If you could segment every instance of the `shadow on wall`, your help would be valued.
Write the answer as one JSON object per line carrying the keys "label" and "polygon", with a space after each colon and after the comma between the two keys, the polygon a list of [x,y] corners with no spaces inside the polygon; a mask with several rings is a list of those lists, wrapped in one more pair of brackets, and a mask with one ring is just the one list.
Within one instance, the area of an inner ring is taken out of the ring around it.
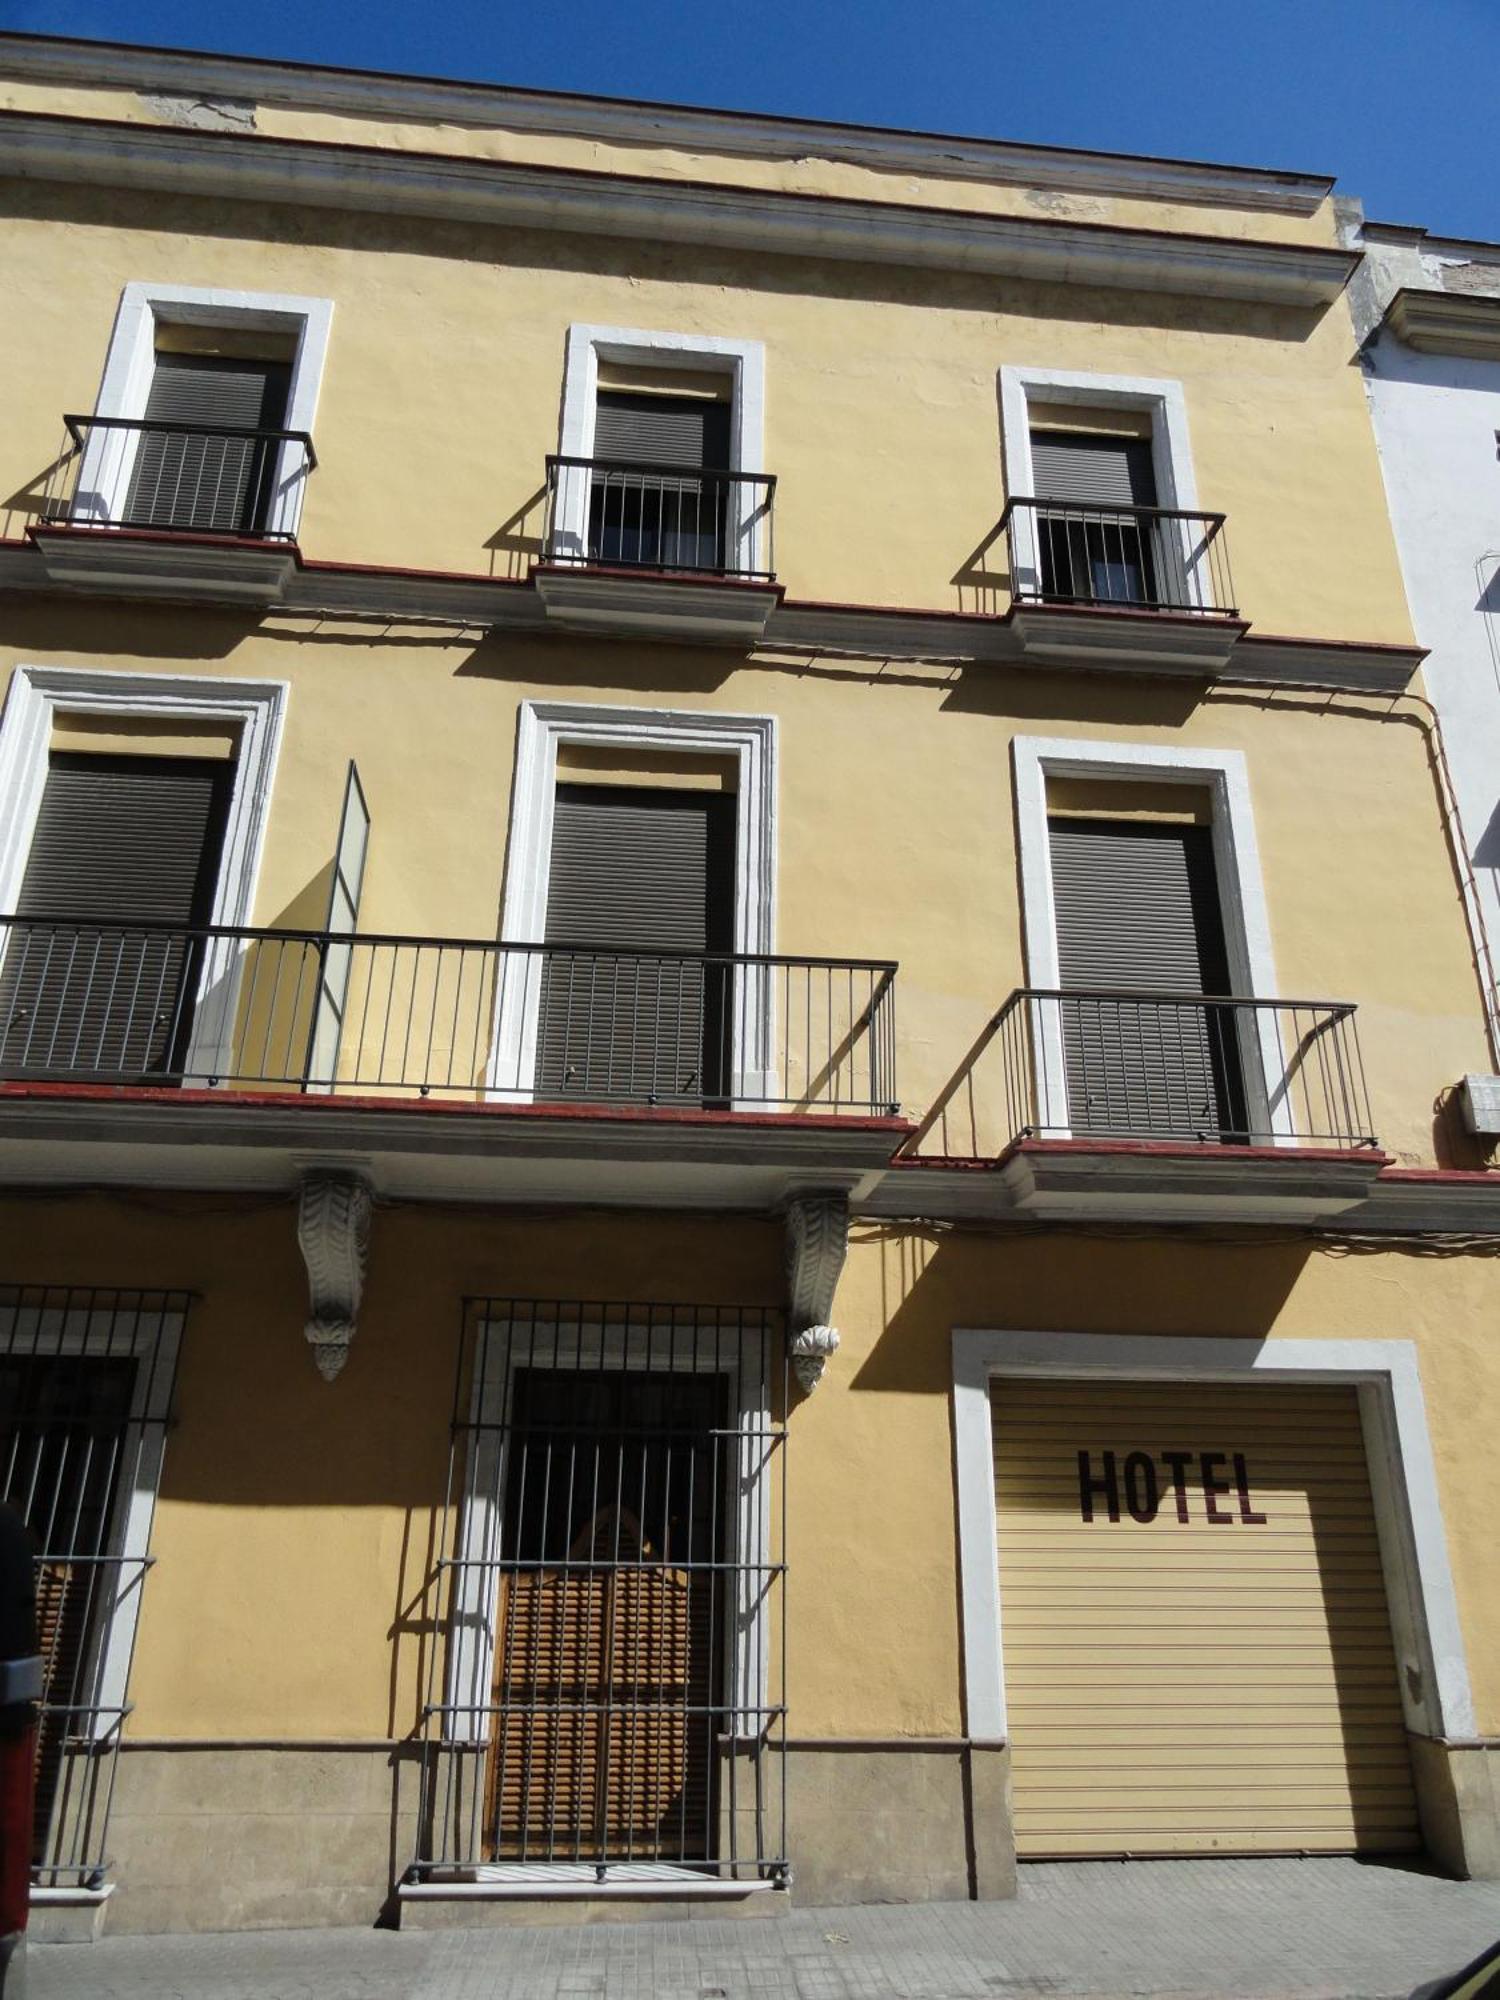
{"label": "shadow on wall", "polygon": [[854,1390],[947,1395],[952,1381],[951,1335],[954,1327],[1028,1329],[1263,1339],[1271,1334],[1314,1249],[1313,1239],[1265,1235],[1203,1239],[1185,1231],[1071,1230],[1054,1225],[1020,1226],[992,1235],[903,1224],[855,1226],[854,1242],[880,1245],[880,1334],[852,1380]]}

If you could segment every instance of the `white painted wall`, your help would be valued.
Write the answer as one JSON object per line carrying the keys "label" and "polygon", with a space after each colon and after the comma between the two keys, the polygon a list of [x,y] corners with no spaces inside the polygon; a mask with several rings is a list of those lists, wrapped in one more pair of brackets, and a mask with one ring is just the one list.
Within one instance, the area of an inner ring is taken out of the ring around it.
{"label": "white painted wall", "polygon": [[1385,329],[1365,348],[1366,382],[1415,632],[1430,654],[1424,670],[1429,693],[1439,711],[1468,847],[1491,940],[1500,946],[1500,442],[1500,363],[1414,352]]}

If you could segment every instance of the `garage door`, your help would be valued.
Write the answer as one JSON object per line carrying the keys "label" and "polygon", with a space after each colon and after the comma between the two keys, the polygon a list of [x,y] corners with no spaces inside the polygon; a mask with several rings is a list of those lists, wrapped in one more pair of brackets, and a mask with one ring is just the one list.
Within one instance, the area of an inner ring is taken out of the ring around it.
{"label": "garage door", "polygon": [[1295,1851],[1391,1851],[1418,1846],[1414,1797],[1356,1391],[1334,1387],[996,1382],[992,1394],[1002,1619],[1018,1850],[1023,1856]]}

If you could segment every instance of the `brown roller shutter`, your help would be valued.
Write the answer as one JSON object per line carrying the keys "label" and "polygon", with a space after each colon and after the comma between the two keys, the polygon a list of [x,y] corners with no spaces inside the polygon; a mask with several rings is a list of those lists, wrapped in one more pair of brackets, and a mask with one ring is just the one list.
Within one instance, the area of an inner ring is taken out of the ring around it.
{"label": "brown roller shutter", "polygon": [[724,569],[730,487],[724,481],[691,477],[696,472],[729,468],[730,412],[728,405],[699,398],[602,391],[598,395],[594,452],[600,468],[592,475],[590,494],[590,554],[599,561],[628,565],[715,571]]}
{"label": "brown roller shutter", "polygon": [[77,1072],[126,1078],[169,1074],[186,1049],[197,949],[191,940],[159,932],[204,924],[211,911],[235,766],[226,761],[52,753],[38,819],[0,971],[0,1060],[8,1074]]}
{"label": "brown roller shutter", "polygon": [[1419,1844],[1414,1795],[1356,1390],[1321,1386],[1003,1382],[992,1393],[1001,1606],[1018,1850],[1023,1856],[1409,1850]]}
{"label": "brown roller shutter", "polygon": [[[1189,996],[1229,994],[1227,952],[1218,899],[1211,829],[1197,825],[1052,817],[1049,832],[1060,985],[1065,989],[1122,989]],[[1233,1010],[1068,998],[1060,1003],[1071,1130],[1102,1135],[1232,1139],[1243,1137],[1246,1118],[1236,1015]]]}
{"label": "brown roller shutter", "polygon": [[173,424],[187,424],[224,432],[277,430],[284,426],[291,370],[288,363],[158,352],[145,415],[152,428],[141,435],[134,460],[126,506],[127,524],[191,530],[246,533],[263,528],[278,458],[278,445],[268,440],[170,429]]}
{"label": "brown roller shutter", "polygon": [[558,785],[555,805],[545,942],[575,947],[544,962],[538,1033],[540,1090],[544,1096],[604,1097],[676,1102],[716,1099],[727,1093],[729,969],[721,963],[705,965],[701,954],[727,951],[732,935],[734,797],[633,787]]}

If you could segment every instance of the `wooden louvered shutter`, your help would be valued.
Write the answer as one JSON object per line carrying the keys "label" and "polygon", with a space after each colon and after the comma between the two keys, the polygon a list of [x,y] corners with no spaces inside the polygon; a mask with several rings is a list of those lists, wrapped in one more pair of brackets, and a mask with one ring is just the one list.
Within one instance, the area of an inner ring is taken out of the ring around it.
{"label": "wooden louvered shutter", "polygon": [[290,364],[160,352],[157,357],[145,415],[152,428],[140,434],[126,504],[126,524],[249,534],[263,527],[280,448],[273,440],[170,429],[173,424],[204,426],[226,432],[278,430],[284,425],[290,378]]}
{"label": "wooden louvered shutter", "polygon": [[[545,959],[538,1030],[540,1094],[691,1103],[728,1094],[731,966],[701,956],[725,951],[731,939],[734,799],[723,794],[560,784],[556,795],[545,942],[582,948]],[[653,958],[651,952],[693,955]]]}
{"label": "wooden louvered shutter", "polygon": [[724,569],[729,485],[723,480],[694,478],[694,472],[728,469],[730,440],[730,406],[705,399],[601,391],[598,395],[594,453],[600,467],[592,476],[590,503],[590,552],[597,560],[635,565],[717,571]]}
{"label": "wooden louvered shutter", "polygon": [[17,907],[0,964],[0,1057],[7,1073],[83,1073],[124,1077],[170,1073],[186,1047],[194,969],[202,953],[189,938],[159,933],[203,924],[212,906],[233,771],[230,761],[53,753]]}
{"label": "wooden louvered shutter", "polygon": [[[1228,993],[1228,971],[1210,828],[1192,825],[1053,817],[1048,823],[1061,986],[1065,989],[1131,989],[1150,993],[1222,996]],[[1234,1010],[1069,996],[1060,1003],[1071,1130],[1121,1136],[1242,1138],[1244,1101]]]}
{"label": "wooden louvered shutter", "polygon": [[719,1668],[718,1624],[730,1599],[720,1565],[725,1514],[718,1438],[725,1421],[722,1378],[646,1371],[569,1373],[526,1369],[515,1376],[503,1571],[500,1577],[494,1686],[495,1732],[486,1783],[491,1858],[532,1862],[706,1860],[714,1851],[714,1738]]}
{"label": "wooden louvered shutter", "polygon": [[[1164,550],[1158,544],[1160,524],[1121,510],[1156,507],[1157,493],[1150,440],[1039,430],[1031,433],[1034,487],[1039,503],[1036,520],[1043,595],[1070,603],[1155,603]],[[1047,507],[1046,502],[1069,504]]]}

